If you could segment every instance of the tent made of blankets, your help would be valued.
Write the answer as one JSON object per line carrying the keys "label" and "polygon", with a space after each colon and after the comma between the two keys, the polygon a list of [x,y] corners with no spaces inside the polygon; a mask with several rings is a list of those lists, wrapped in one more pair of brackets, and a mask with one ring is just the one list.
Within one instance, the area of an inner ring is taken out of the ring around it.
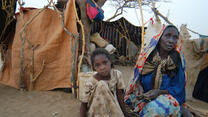
{"label": "tent made of blankets", "polygon": [[[32,81],[33,90],[49,90],[57,88],[71,88],[72,84],[71,83],[72,60],[75,55],[73,55],[72,49],[75,45],[75,38],[67,34],[63,27],[64,24],[65,26],[71,34],[77,35],[76,16],[74,6],[74,0],[70,0],[67,4],[66,9],[64,13],[64,23],[62,24],[62,20],[59,13],[52,9],[46,8],[41,12],[41,9],[25,8],[20,9],[24,12],[22,17],[20,13],[16,15],[17,19],[15,35],[13,41],[10,42],[8,48],[5,58],[4,68],[1,74],[0,83],[14,87],[19,89],[23,85],[26,90],[32,85],[30,84]],[[22,24],[31,20],[33,17],[34,19],[26,26]],[[26,29],[22,32],[23,27]],[[21,31],[22,33],[22,38],[20,35]]]}
{"label": "tent made of blankets", "polygon": [[119,56],[123,56],[127,57],[131,59],[131,57],[136,58],[135,55],[139,53],[136,52],[139,52],[141,41],[141,27],[136,26],[127,21],[124,17],[112,22],[104,22],[106,21],[98,22],[93,22],[91,33],[92,34],[98,32],[102,38],[103,38],[113,45],[117,50],[118,53],[116,54]]}

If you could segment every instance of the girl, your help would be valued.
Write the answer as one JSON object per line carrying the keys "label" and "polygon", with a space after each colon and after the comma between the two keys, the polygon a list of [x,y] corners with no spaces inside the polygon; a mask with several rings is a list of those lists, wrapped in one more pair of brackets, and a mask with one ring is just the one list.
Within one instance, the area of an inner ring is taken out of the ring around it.
{"label": "girl", "polygon": [[124,83],[121,72],[117,70],[111,69],[111,65],[110,56],[108,52],[105,49],[101,48],[97,48],[91,55],[91,59],[92,69],[96,71],[91,78],[85,82],[85,87],[83,96],[80,99],[82,103],[81,102],[80,113],[81,117],[124,117],[126,114],[124,103],[122,95],[122,89],[124,89],[125,88]]}

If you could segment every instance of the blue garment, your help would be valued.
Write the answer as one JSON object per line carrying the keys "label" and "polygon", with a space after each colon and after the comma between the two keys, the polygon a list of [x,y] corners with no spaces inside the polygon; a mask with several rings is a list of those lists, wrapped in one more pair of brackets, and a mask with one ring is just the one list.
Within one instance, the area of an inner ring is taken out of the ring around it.
{"label": "blue garment", "polygon": [[[169,94],[173,96],[178,101],[180,105],[184,103],[185,101],[185,74],[183,69],[182,66],[181,66],[178,72],[175,76],[174,78],[170,78],[167,74],[163,75],[162,79],[162,83],[160,87],[161,90],[168,90]],[[150,90],[151,90],[152,73],[145,75],[139,78],[140,79],[142,86],[143,84],[144,91],[145,93],[149,91]]]}

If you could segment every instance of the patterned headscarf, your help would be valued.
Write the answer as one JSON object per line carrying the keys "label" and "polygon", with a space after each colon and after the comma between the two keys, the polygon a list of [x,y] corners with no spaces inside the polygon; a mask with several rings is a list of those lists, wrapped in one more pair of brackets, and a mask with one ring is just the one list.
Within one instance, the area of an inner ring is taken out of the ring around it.
{"label": "patterned headscarf", "polygon": [[[154,23],[156,24],[151,23],[148,27],[146,31],[144,47],[143,51],[141,52],[136,63],[136,67],[140,70],[138,71],[141,72],[146,61],[152,51],[154,50],[158,43],[163,33],[166,28],[171,26],[176,27],[172,25],[169,25],[165,26],[164,24],[162,25],[158,22]],[[175,49],[181,56],[182,57],[183,55],[181,49],[181,41],[179,38],[178,41],[176,45]],[[183,60],[182,62],[183,66],[184,66]]]}

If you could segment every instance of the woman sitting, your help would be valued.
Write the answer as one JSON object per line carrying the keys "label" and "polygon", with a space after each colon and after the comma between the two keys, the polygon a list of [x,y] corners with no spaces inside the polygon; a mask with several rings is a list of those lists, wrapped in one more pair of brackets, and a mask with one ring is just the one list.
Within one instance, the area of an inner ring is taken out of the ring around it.
{"label": "woman sitting", "polygon": [[134,76],[131,81],[126,92],[125,101],[130,107],[135,112],[142,117],[143,116],[151,117],[156,116],[181,116],[181,106],[185,101],[185,73],[184,60],[179,47],[179,31],[175,26],[171,25],[166,26],[164,24],[161,29],[157,35],[152,37],[149,44],[145,47],[143,52],[141,53],[137,62],[136,67],[134,71]]}

